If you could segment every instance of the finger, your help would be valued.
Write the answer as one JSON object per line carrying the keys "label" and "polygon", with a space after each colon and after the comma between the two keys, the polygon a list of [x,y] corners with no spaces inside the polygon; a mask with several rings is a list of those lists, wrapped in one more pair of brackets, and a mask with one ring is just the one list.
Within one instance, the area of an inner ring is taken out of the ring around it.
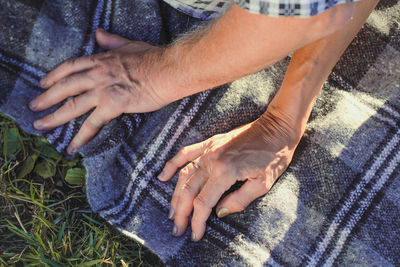
{"label": "finger", "polygon": [[201,191],[194,200],[193,205],[193,215],[191,223],[192,233],[191,239],[196,242],[200,240],[204,235],[206,227],[206,222],[212,211],[212,208],[216,205],[222,194],[226,191],[232,186],[234,182],[230,183],[234,179],[228,179],[225,177],[221,176],[217,178],[210,178],[204,186]]}
{"label": "finger", "polygon": [[218,203],[217,208],[217,216],[221,218],[229,214],[242,211],[252,202],[256,199],[266,194],[270,190],[271,186],[266,184],[264,179],[258,178],[260,179],[252,179],[248,180],[237,190],[231,193],[225,197]]}
{"label": "finger", "polygon": [[40,84],[43,88],[48,88],[52,86],[56,83],[63,78],[75,73],[80,72],[92,68],[96,65],[96,57],[99,55],[90,55],[74,59],[70,59],[63,63],[55,69],[49,73],[45,77],[41,79]]}
{"label": "finger", "polygon": [[90,93],[86,93],[79,96],[70,99],[56,111],[46,116],[41,119],[35,121],[33,124],[36,129],[41,130],[50,129],[66,123],[71,120],[82,115],[87,112],[91,109],[96,106],[96,98]]}
{"label": "finger", "polygon": [[171,179],[179,167],[183,166],[185,164],[189,161],[191,161],[199,157],[204,151],[207,146],[207,144],[208,140],[205,140],[205,141],[188,146],[181,148],[179,152],[170,160],[166,163],[162,171],[157,178],[162,181],[167,181]]}
{"label": "finger", "polygon": [[178,199],[179,199],[179,194],[181,190],[180,190],[182,187],[187,181],[194,173],[197,169],[195,168],[193,164],[189,163],[179,172],[178,180],[171,200],[171,207],[168,216],[168,218],[172,220],[174,217]]}
{"label": "finger", "polygon": [[115,49],[124,45],[130,42],[132,42],[131,41],[118,35],[109,33],[106,31],[102,29],[97,29],[96,34],[96,39],[99,45],[103,48],[108,50]]}
{"label": "finger", "polygon": [[179,190],[179,197],[177,200],[175,205],[176,211],[174,218],[174,224],[173,235],[178,236],[182,235],[185,231],[187,227],[189,217],[192,212],[193,208],[193,204],[194,200],[200,191],[207,177],[205,172],[201,170],[197,170],[180,188],[176,188],[176,190]]}
{"label": "finger", "polygon": [[60,102],[68,97],[80,94],[87,89],[94,87],[95,84],[93,79],[92,79],[85,73],[78,73],[64,78],[58,81],[57,83],[42,94],[32,101],[31,101],[29,105],[32,110],[37,111],[43,110],[48,108]]}
{"label": "finger", "polygon": [[78,132],[69,145],[67,149],[67,153],[71,155],[80,147],[87,143],[101,128],[101,127],[109,122],[109,121],[117,116],[116,114],[111,114],[104,109],[96,108],[88,117],[84,122]]}

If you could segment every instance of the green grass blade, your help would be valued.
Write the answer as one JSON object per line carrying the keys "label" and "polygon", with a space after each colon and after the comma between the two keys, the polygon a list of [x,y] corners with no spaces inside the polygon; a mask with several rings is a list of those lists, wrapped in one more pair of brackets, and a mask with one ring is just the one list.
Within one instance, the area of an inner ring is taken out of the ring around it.
{"label": "green grass blade", "polygon": [[40,254],[40,258],[42,262],[48,265],[56,267],[64,267],[64,266],[53,261],[45,258],[41,252]]}
{"label": "green grass blade", "polygon": [[79,264],[79,267],[88,267],[96,265],[102,263],[104,263],[104,260],[103,259],[99,259],[97,260],[93,260]]}

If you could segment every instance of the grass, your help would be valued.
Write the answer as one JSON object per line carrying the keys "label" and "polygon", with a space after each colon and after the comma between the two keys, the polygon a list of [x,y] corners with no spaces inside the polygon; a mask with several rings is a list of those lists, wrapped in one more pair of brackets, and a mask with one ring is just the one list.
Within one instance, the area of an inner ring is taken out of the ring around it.
{"label": "grass", "polygon": [[0,180],[0,266],[136,266],[157,266],[162,264],[158,258],[136,242],[124,236],[107,224],[91,211],[86,199],[84,183],[85,170],[79,158],[69,162],[59,154],[42,138],[29,135],[20,130],[13,121],[0,114]]}

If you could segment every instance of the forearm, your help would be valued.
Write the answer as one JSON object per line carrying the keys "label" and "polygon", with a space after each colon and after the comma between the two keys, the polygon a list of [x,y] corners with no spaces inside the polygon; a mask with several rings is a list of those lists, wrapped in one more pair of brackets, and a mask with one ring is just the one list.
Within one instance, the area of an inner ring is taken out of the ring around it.
{"label": "forearm", "polygon": [[322,88],[323,84],[340,57],[362,26],[374,8],[378,1],[374,0],[364,0],[355,4],[356,6],[353,18],[344,28],[328,36],[303,47],[295,51],[286,73],[282,86],[270,104],[268,108],[267,112],[273,112],[284,113],[279,115],[290,117],[288,119],[294,122],[293,128],[298,129],[299,139],[304,131],[308,119],[316,99]]}
{"label": "forearm", "polygon": [[260,70],[277,61],[296,49],[329,34],[329,32],[343,26],[346,22],[346,18],[352,11],[351,6],[333,8],[319,15],[306,19],[294,17],[285,17],[273,18],[268,16],[252,14],[234,4],[222,17],[208,26],[183,38],[166,49],[161,62],[158,77],[170,77],[167,81],[163,81],[163,90],[159,90],[160,98],[171,98],[168,100],[174,100],[230,82]]}

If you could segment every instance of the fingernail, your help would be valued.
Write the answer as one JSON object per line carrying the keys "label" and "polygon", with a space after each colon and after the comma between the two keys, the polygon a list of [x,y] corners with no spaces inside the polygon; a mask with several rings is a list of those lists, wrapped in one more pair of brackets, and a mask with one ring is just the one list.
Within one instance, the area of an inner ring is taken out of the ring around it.
{"label": "fingernail", "polygon": [[163,171],[156,177],[160,180],[162,180],[164,178],[165,172]]}
{"label": "fingernail", "polygon": [[32,100],[29,104],[29,108],[34,111],[37,109],[38,104],[38,100],[36,99]]}
{"label": "fingernail", "polygon": [[174,236],[178,236],[178,229],[176,225],[175,224],[172,231],[172,235]]}
{"label": "fingernail", "polygon": [[229,210],[225,208],[220,208],[217,213],[217,215],[220,219],[221,218],[229,214]]}
{"label": "fingernail", "polygon": [[71,155],[75,152],[77,148],[73,147],[75,146],[70,145],[67,149],[67,153],[70,155]]}
{"label": "fingernail", "polygon": [[196,233],[194,232],[192,232],[191,235],[191,241],[195,242],[196,241],[197,241],[196,237]]}
{"label": "fingernail", "polygon": [[43,124],[44,123],[40,120],[35,120],[37,121],[34,121],[33,125],[35,129],[40,130],[44,129]]}
{"label": "fingernail", "polygon": [[168,219],[172,220],[174,217],[175,212],[174,209],[171,208],[168,215]]}

